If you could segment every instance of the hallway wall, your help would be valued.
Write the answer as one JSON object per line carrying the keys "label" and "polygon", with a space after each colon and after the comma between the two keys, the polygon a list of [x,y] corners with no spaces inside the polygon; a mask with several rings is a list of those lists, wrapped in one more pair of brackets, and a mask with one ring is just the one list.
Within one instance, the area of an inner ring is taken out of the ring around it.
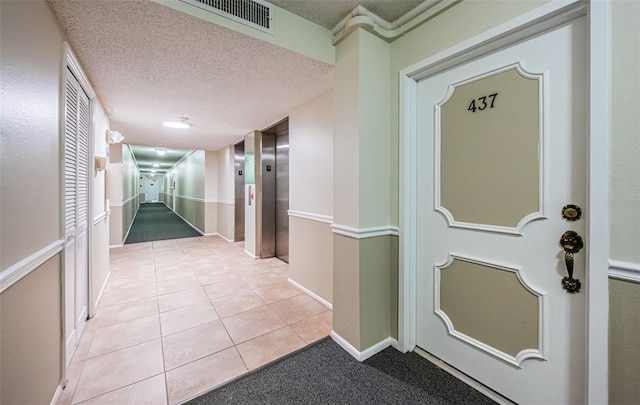
{"label": "hallway wall", "polygon": [[[90,304],[89,315],[94,316],[99,300],[104,289],[109,275],[109,226],[110,212],[107,205],[106,196],[106,170],[96,172],[95,161],[89,163],[94,169],[89,171],[93,176],[93,183],[91,191],[92,199],[93,216],[91,225],[93,226],[90,254],[92,276],[90,289],[92,301]],[[108,127],[108,122],[103,106],[95,99],[93,109],[93,144],[95,157],[102,157],[106,159],[108,146],[105,140],[105,134]]]}
{"label": "hallway wall", "polygon": [[215,152],[217,159],[217,172],[216,170],[217,195],[216,200],[217,204],[216,233],[227,241],[233,241],[234,237],[235,194],[234,185],[234,149],[233,145],[228,145]]}
{"label": "hallway wall", "polygon": [[609,291],[610,295],[609,356],[609,399],[611,404],[627,404],[636,403],[640,397],[640,386],[637,382],[637,377],[640,373],[640,161],[640,115],[640,83],[637,72],[640,68],[640,31],[637,24],[640,19],[640,2],[612,1],[611,6],[611,77],[610,100],[611,122],[610,179],[609,211],[610,215],[610,258],[613,262],[612,269],[632,273],[636,277],[621,280],[610,278]]}
{"label": "hallway wall", "polygon": [[[175,203],[175,206],[171,208],[187,222],[202,233],[205,233],[205,211],[204,206],[205,198],[205,151],[201,150],[197,150],[189,154],[166,174],[170,188],[175,180],[175,187],[172,191]],[[167,188],[167,181],[165,181],[165,191]]]}
{"label": "hallway wall", "polygon": [[61,378],[62,320],[60,291],[62,235],[61,223],[60,112],[60,84],[63,62],[63,35],[47,4],[42,1],[1,1],[0,6],[0,68],[2,72],[0,128],[2,134],[0,152],[0,181],[2,188],[0,195],[0,404],[51,403]]}
{"label": "hallway wall", "polygon": [[289,168],[290,192],[289,227],[289,268],[291,280],[297,283],[329,303],[333,303],[333,245],[331,227],[333,218],[333,92],[329,91],[293,109],[289,116],[290,164]]}

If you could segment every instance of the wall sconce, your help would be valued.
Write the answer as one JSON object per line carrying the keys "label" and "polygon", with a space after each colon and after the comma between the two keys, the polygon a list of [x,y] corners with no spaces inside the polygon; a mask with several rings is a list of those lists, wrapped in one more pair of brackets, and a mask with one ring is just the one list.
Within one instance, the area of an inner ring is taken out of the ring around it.
{"label": "wall sconce", "polygon": [[125,138],[122,134],[117,131],[112,131],[108,129],[106,131],[107,144],[116,144],[121,142]]}

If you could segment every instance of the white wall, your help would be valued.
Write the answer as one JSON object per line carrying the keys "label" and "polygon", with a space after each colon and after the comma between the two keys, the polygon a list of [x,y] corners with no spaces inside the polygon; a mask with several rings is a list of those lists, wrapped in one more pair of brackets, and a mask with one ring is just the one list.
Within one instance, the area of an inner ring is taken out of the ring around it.
{"label": "white wall", "polygon": [[[91,266],[92,276],[91,283],[92,301],[90,305],[90,315],[95,314],[101,294],[105,287],[109,271],[109,215],[106,199],[106,170],[100,171],[92,170],[93,182],[91,190],[92,195],[93,225],[91,245]],[[95,157],[102,157],[106,159],[108,146],[105,141],[105,134],[108,127],[108,123],[104,109],[97,99],[93,99],[93,141]]]}

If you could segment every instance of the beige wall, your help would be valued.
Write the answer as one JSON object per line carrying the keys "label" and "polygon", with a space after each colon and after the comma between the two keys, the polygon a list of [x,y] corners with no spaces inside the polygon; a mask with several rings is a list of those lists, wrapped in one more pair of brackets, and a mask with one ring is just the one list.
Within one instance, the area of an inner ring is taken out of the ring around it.
{"label": "beige wall", "polygon": [[[2,134],[0,150],[0,270],[5,270],[61,239],[60,172],[60,94],[63,60],[63,35],[46,3],[39,1],[1,1],[0,6],[0,68],[2,72],[0,104],[0,129]],[[50,403],[61,379],[62,340],[61,285],[61,254],[56,254],[0,294],[0,404]]]}
{"label": "beige wall", "polygon": [[610,186],[610,242],[612,259],[640,264],[640,114],[640,80],[638,80],[638,70],[640,66],[640,30],[637,25],[640,20],[640,1],[611,1],[611,96],[611,147],[610,170],[611,181]]}
{"label": "beige wall", "polygon": [[330,224],[333,213],[333,93],[329,91],[293,109],[289,117],[289,171],[290,193],[289,210],[302,213],[322,216],[323,220],[293,217],[289,217],[289,270],[291,279],[330,303],[333,303],[333,245]]}
{"label": "beige wall", "polygon": [[333,244],[334,252],[333,266],[334,272],[334,315],[333,330],[358,350],[365,350],[394,334],[390,311],[398,305],[391,302],[391,274],[397,274],[397,259],[392,263],[392,237],[388,235],[370,237],[366,228],[390,229],[390,165],[389,147],[391,143],[389,127],[390,107],[389,97],[390,91],[390,47],[388,43],[359,28],[341,42],[336,49],[334,100],[334,190],[333,219],[335,231],[349,236],[334,234]]}
{"label": "beige wall", "polygon": [[59,253],[6,290],[0,295],[2,327],[0,334],[0,351],[1,355],[0,374],[1,387],[0,400],[1,404],[48,404],[53,397],[61,378],[61,317],[60,304],[61,255]]}
{"label": "beige wall", "polygon": [[629,405],[637,404],[640,397],[640,384],[638,384],[638,376],[640,372],[640,284],[627,281],[611,279],[609,287],[610,297],[609,353],[609,404]]}
{"label": "beige wall", "polygon": [[[640,31],[637,26],[640,19],[640,3],[632,1],[611,1],[611,71],[610,104],[611,108],[610,191],[609,207],[610,219],[610,259],[628,263],[640,267],[640,130],[640,82],[637,77],[640,66]],[[609,289],[610,296],[609,359],[609,403],[614,404],[636,404],[640,398],[640,386],[637,379],[640,374],[640,283],[610,279]]]}
{"label": "beige wall", "polygon": [[290,170],[289,176],[290,188],[290,209],[298,211],[328,216],[333,215],[333,103],[333,92],[329,91],[305,103],[294,108],[289,114],[289,130],[290,154],[289,158]]}

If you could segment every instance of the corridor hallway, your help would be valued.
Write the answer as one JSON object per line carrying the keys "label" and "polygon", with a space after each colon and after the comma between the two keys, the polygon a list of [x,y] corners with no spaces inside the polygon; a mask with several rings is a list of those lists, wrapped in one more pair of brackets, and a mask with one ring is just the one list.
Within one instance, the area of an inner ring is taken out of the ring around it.
{"label": "corridor hallway", "polygon": [[57,404],[175,404],[186,400],[328,335],[331,329],[332,313],[324,306],[288,283],[288,265],[277,259],[252,260],[243,253],[243,243],[228,243],[218,236],[158,241],[126,245],[110,251],[110,277],[96,316],[87,322],[85,330],[68,369],[68,384]]}

